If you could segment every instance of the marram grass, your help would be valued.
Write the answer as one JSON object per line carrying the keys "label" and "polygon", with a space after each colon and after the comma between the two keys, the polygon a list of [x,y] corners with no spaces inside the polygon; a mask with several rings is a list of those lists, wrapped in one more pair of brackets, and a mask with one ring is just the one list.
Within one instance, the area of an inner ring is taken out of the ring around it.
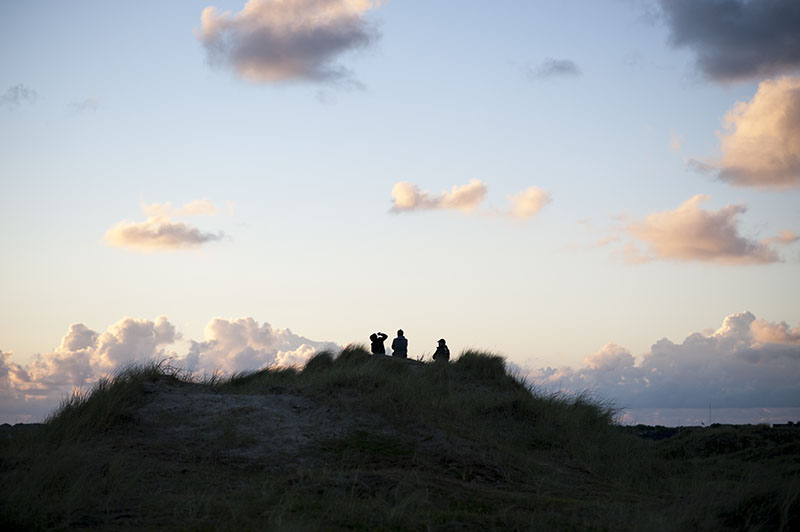
{"label": "marram grass", "polygon": [[162,363],[131,366],[66,399],[41,428],[23,432],[7,430],[0,439],[0,524],[4,530],[494,530],[791,530],[800,529],[800,435],[795,431],[753,427],[718,427],[683,430],[673,437],[659,442],[638,438],[633,429],[616,426],[614,406],[587,395],[542,394],[507,372],[502,357],[468,350],[450,363],[429,363],[372,356],[357,344],[338,353],[320,352],[301,369],[262,370],[225,377],[218,374],[196,379]]}

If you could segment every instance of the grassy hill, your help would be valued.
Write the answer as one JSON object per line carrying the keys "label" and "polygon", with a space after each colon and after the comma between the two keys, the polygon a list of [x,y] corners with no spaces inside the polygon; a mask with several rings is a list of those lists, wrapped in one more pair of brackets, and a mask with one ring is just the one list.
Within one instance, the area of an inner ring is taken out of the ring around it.
{"label": "grassy hill", "polygon": [[223,378],[192,379],[162,364],[132,367],[63,403],[44,425],[31,429],[0,431],[0,524],[4,530],[53,529],[277,530],[795,530],[800,529],[800,430],[752,426],[685,429],[661,440],[647,439],[648,429],[616,426],[612,407],[586,397],[540,394],[507,372],[501,357],[473,352],[463,353],[455,362],[438,364],[371,356],[358,345],[338,354],[320,353],[301,370],[266,370]]}

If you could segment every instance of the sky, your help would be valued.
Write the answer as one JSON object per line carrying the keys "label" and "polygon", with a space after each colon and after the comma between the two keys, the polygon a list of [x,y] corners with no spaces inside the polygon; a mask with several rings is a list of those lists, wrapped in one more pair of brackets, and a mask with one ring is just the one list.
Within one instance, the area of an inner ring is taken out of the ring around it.
{"label": "sky", "polygon": [[168,359],[197,373],[301,364],[316,351],[366,341],[371,332],[405,330],[411,356],[429,358],[442,337],[454,354],[469,348],[496,352],[540,390],[590,392],[621,407],[625,422],[679,424],[800,421],[800,4],[791,0],[418,1],[308,0],[73,2],[11,0],[0,3],[0,355],[0,422],[40,421],[66,395],[133,360]]}

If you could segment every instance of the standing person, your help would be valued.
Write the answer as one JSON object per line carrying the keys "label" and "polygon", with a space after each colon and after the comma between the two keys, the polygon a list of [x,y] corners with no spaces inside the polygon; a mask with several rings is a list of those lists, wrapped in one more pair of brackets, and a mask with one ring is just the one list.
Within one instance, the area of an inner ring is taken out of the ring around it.
{"label": "standing person", "polygon": [[450,353],[449,349],[446,345],[445,339],[440,339],[438,342],[438,346],[435,352],[432,357],[434,361],[439,361],[448,362],[450,357]]}
{"label": "standing person", "polygon": [[369,339],[371,340],[371,351],[373,355],[379,355],[377,354],[385,355],[385,351],[384,342],[389,336],[384,333],[378,332],[370,335]]}
{"label": "standing person", "polygon": [[397,337],[393,341],[391,347],[393,351],[392,356],[394,357],[407,358],[407,352],[408,340],[404,337],[404,333],[402,329],[397,331]]}

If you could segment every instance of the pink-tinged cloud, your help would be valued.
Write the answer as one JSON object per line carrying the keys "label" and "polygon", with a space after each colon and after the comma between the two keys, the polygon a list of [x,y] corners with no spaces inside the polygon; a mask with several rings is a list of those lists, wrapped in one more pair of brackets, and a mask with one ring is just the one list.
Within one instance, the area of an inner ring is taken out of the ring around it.
{"label": "pink-tinged cloud", "polygon": [[515,195],[509,195],[508,199],[511,205],[511,215],[520,219],[528,219],[539,213],[543,207],[552,201],[550,194],[536,187],[530,187]]}
{"label": "pink-tinged cloud", "polygon": [[585,359],[583,367],[543,368],[530,372],[528,377],[538,388],[571,392],[589,391],[615,402],[617,406],[635,408],[697,408],[720,407],[743,408],[778,407],[800,407],[800,337],[797,329],[789,330],[785,323],[774,324],[759,320],[749,311],[728,315],[717,330],[709,334],[695,332],[686,337],[682,343],[675,343],[665,338],[658,341],[643,356],[635,357],[625,348],[610,343]]}
{"label": "pink-tinged cloud", "polygon": [[453,187],[438,194],[433,194],[422,190],[416,185],[406,181],[396,183],[392,189],[393,205],[390,212],[397,213],[425,210],[455,210],[467,214],[477,213],[491,216],[495,215],[510,216],[522,219],[530,218],[539,212],[552,199],[548,193],[535,187],[530,187],[515,195],[509,195],[508,199],[511,205],[508,211],[498,211],[478,210],[488,194],[488,186],[477,179],[472,179],[468,184]]}
{"label": "pink-tinged cloud", "polygon": [[794,243],[800,241],[800,236],[790,230],[782,230],[778,235],[764,239],[764,243],[769,244],[789,245]]}
{"label": "pink-tinged cloud", "polygon": [[199,369],[207,372],[218,370],[229,373],[260,369],[273,366],[285,367],[301,365],[317,351],[338,349],[337,345],[330,342],[316,342],[295,334],[291,330],[274,328],[268,323],[259,324],[251,317],[234,319],[213,318],[205,327],[205,340],[201,342],[192,341],[190,350],[183,361],[192,372]]}
{"label": "pink-tinged cloud", "polygon": [[171,217],[182,216],[215,215],[219,211],[208,199],[190,202],[181,207],[173,208],[169,202],[164,203],[142,204],[142,210],[147,216],[147,220],[140,222],[129,220],[118,222],[106,232],[105,239],[108,245],[140,251],[168,251],[195,248],[207,243],[222,240],[226,235],[222,232],[205,232],[184,222],[173,221]]}
{"label": "pink-tinged cloud", "polygon": [[421,190],[418,186],[408,182],[399,182],[394,185],[392,192],[394,203],[391,211],[398,212],[421,210],[446,209],[457,210],[467,213],[474,212],[484,200],[487,192],[487,186],[479,180],[473,178],[468,184],[452,187],[450,191],[444,191],[440,194],[436,195]]}
{"label": "pink-tinged cloud", "polygon": [[800,345],[800,324],[792,329],[786,322],[773,323],[760,319],[756,319],[750,325],[751,333],[756,341],[763,344],[775,344]]}
{"label": "pink-tinged cloud", "polygon": [[711,198],[706,195],[696,195],[683,203],[675,210],[656,213],[648,215],[645,220],[631,223],[627,228],[628,234],[648,249],[645,253],[640,252],[637,247],[629,243],[626,252],[629,259],[635,261],[657,260],[698,261],[735,265],[778,262],[779,255],[767,244],[743,237],[739,231],[738,216],[746,212],[746,207],[742,205],[728,205],[716,211],[702,209],[699,205]]}
{"label": "pink-tinged cloud", "polygon": [[723,117],[724,129],[720,134],[722,157],[720,161],[704,162],[693,161],[695,165],[703,169],[716,171],[721,179],[733,185],[774,189],[785,189],[800,186],[800,77],[783,77],[761,82],[755,95],[749,102],[739,102]]}
{"label": "pink-tinged cloud", "polygon": [[237,75],[251,82],[270,83],[298,80],[321,82],[346,80],[352,77],[350,71],[336,62],[342,54],[369,46],[379,38],[378,32],[365,18],[365,13],[379,6],[380,2],[375,0],[249,0],[238,14],[227,11],[221,13],[214,7],[206,7],[201,14],[201,28],[195,31],[195,37],[205,46],[210,64],[231,67]]}
{"label": "pink-tinged cloud", "polygon": [[178,336],[173,325],[162,315],[154,321],[130,318],[124,318],[111,326],[104,333],[97,333],[81,323],[73,324],[57,348],[48,353],[36,355],[30,364],[24,367],[10,361],[10,354],[4,353],[0,362],[0,396],[2,403],[0,410],[0,422],[25,422],[41,420],[46,413],[54,409],[62,398],[69,395],[73,390],[87,388],[125,363],[165,358],[173,355],[164,348],[175,341]]}
{"label": "pink-tinged cloud", "polygon": [[220,211],[209,199],[198,199],[185,204],[181,207],[172,207],[171,202],[147,204],[142,204],[142,209],[145,215],[149,218],[196,216],[204,215],[215,216]]}
{"label": "pink-tinged cloud", "polygon": [[39,421],[58,406],[59,401],[77,389],[86,390],[103,377],[130,363],[168,360],[171,365],[189,371],[210,374],[216,371],[227,373],[254,370],[270,366],[283,367],[301,365],[317,352],[324,349],[339,350],[338,345],[328,342],[316,342],[295,334],[290,329],[277,329],[266,323],[260,325],[252,317],[229,320],[215,318],[205,327],[205,338],[201,341],[188,340],[191,348],[182,356],[171,348],[181,337],[172,323],[163,315],[154,320],[123,318],[103,332],[96,332],[82,323],[72,324],[57,348],[50,352],[36,355],[30,364],[23,366],[13,362],[11,353],[0,351],[0,423]]}

